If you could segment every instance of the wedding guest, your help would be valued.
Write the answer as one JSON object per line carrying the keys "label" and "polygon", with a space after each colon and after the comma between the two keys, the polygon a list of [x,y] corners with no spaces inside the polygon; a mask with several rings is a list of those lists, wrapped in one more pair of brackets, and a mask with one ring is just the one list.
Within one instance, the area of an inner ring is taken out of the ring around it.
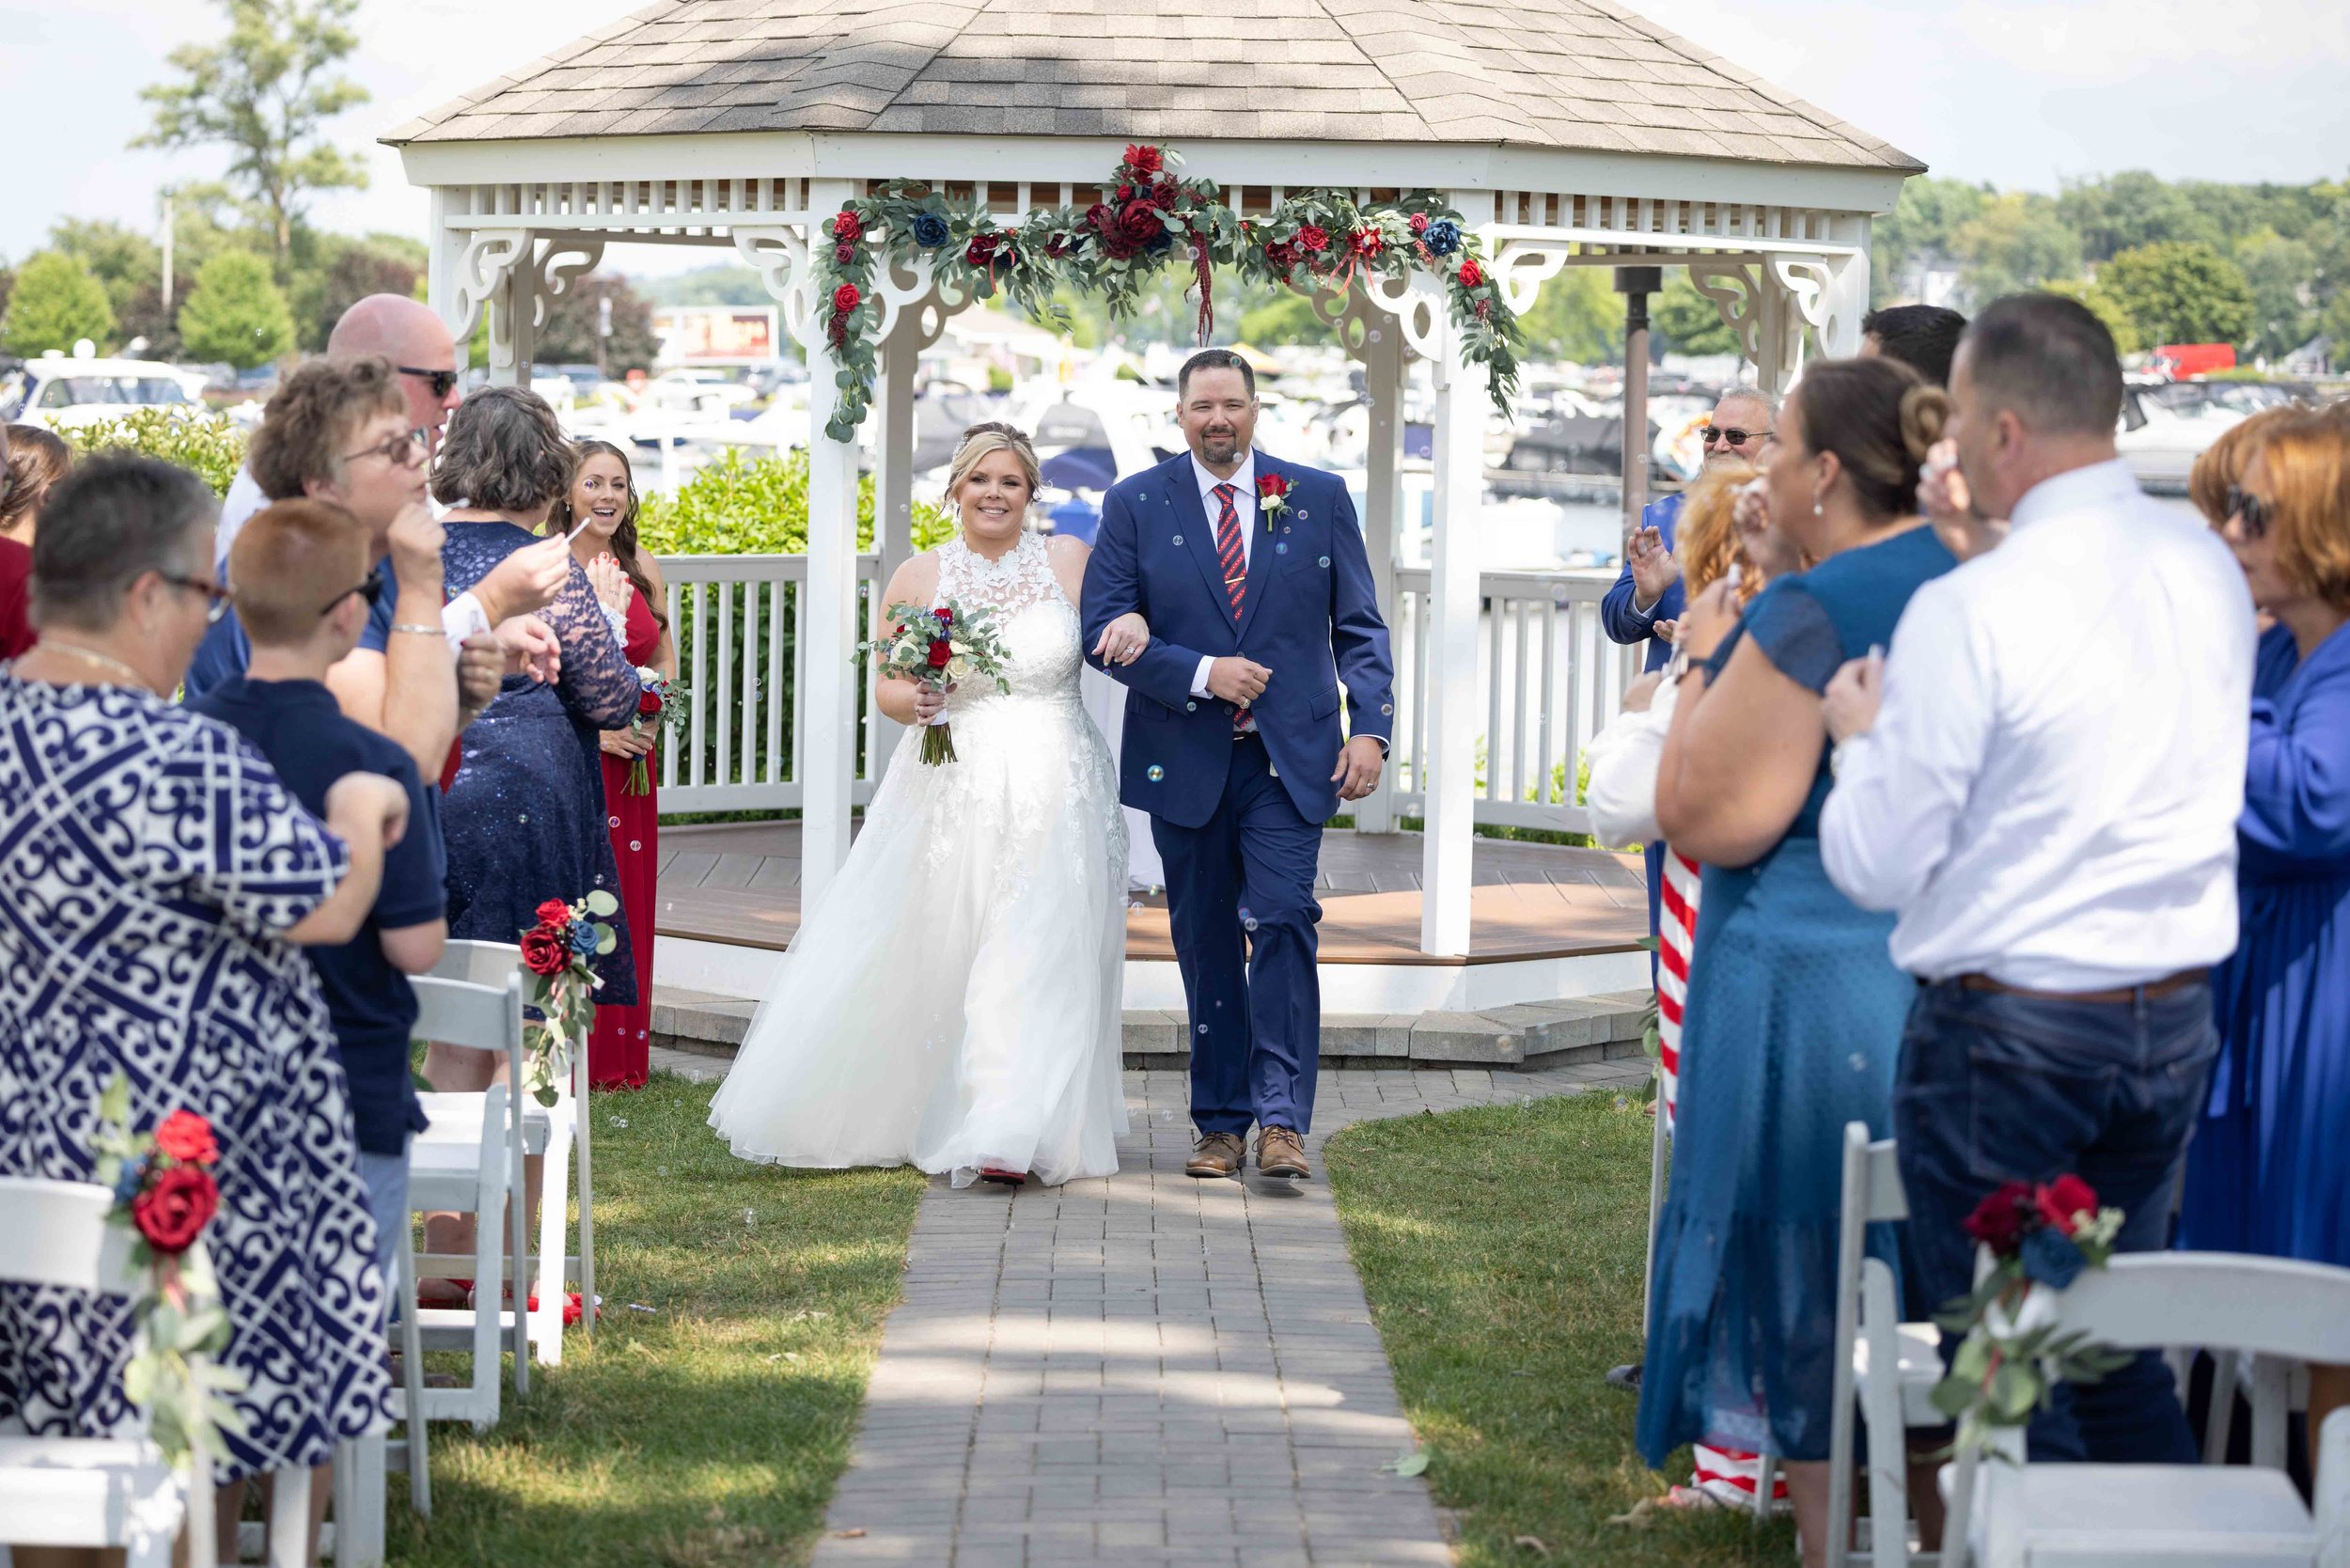
{"label": "wedding guest", "polygon": [[1686,1005],[1677,1156],[1655,1245],[1637,1442],[1652,1466],[1693,1440],[1771,1453],[1783,1462],[1808,1565],[1825,1560],[1841,1127],[1854,1121],[1887,1131],[1896,1043],[1913,985],[1886,958],[1887,919],[1862,912],[1826,883],[1816,829],[1831,770],[1818,695],[1843,662],[1887,638],[1915,590],[1955,565],[1931,528],[1910,511],[1924,455],[1942,429],[1948,400],[1904,365],[1880,359],[1813,364],[1782,408],[1766,476],[1770,517],[1820,565],[1768,584],[1740,618],[1730,583],[1716,582],[1688,609],[1681,639],[1690,660],[1660,764],[1655,816],[1668,841],[1706,869]]}
{"label": "wedding guest", "polygon": [[1860,357],[1883,356],[1907,364],[1933,386],[1948,386],[1952,360],[1967,320],[1961,312],[1945,307],[1919,304],[1889,306],[1869,312],[1862,319],[1863,344]]}
{"label": "wedding guest", "polygon": [[[2215,537],[2147,499],[2114,447],[2123,385],[2110,333],[2078,302],[2039,293],[1998,300],[1967,326],[1951,379],[1958,463],[1978,511],[2013,520],[2006,541],[1916,596],[1890,644],[1874,727],[1839,744],[1839,781],[1822,817],[1822,851],[1833,883],[1862,908],[1896,913],[1891,959],[1920,980],[1903,1043],[1893,1121],[1911,1213],[1904,1258],[1913,1305],[1964,1295],[1973,1278],[1965,1217],[2001,1182],[2076,1173],[2127,1215],[2121,1249],[2154,1250],[2166,1242],[2183,1152],[2217,1046],[2208,970],[2235,948],[2235,822],[2243,807],[2253,635],[2243,573]],[[2034,1457],[2192,1463],[2197,1454],[2165,1365],[2151,1354],[2095,1385],[2060,1386],[2029,1435]]]}
{"label": "wedding guest", "polygon": [[[26,538],[0,537],[0,660],[13,659],[33,647],[35,636],[29,614],[29,599],[32,556],[29,546],[31,507],[27,504]],[[34,428],[22,426],[0,426],[0,516],[13,510],[18,498],[15,453],[23,433]]]}
{"label": "wedding guest", "polygon": [[[435,496],[448,506],[444,558],[449,586],[467,588],[515,556],[551,541],[564,551],[566,584],[540,614],[560,643],[560,678],[548,686],[509,676],[496,699],[462,738],[462,762],[445,806],[449,935],[510,944],[537,922],[536,908],[550,898],[572,902],[597,889],[619,895],[601,766],[601,732],[624,727],[636,713],[640,686],[600,606],[587,572],[561,543],[537,538],[570,483],[572,454],[551,408],[533,392],[493,386],[467,400],[452,417],[432,480]],[[613,952],[592,961],[603,982],[597,1004],[630,1008],[640,1000],[631,921],[625,906],[609,920],[619,940]],[[478,1052],[430,1049],[425,1075],[440,1090],[478,1091],[492,1080],[493,1067]],[[472,1216],[436,1217],[428,1224],[429,1251],[470,1251]]]}
{"label": "wedding guest", "polygon": [[[233,1533],[243,1478],[282,1467],[324,1466],[334,1443],[384,1430],[388,1415],[382,1326],[385,1297],[330,1024],[302,948],[350,941],[377,896],[384,847],[401,837],[407,798],[386,779],[360,772],[331,782],[317,821],[234,731],[169,700],[222,595],[212,579],[213,497],[187,470],[143,457],[90,459],[53,489],[36,541],[35,604],[44,642],[0,675],[0,835],[12,848],[0,871],[0,1174],[88,1183],[96,1171],[89,1129],[101,1094],[118,1073],[130,1081],[133,1127],[145,1130],[183,1107],[212,1123],[221,1202],[208,1237],[230,1332],[221,1363],[245,1379],[214,1475],[229,1484],[218,1518]],[[122,1386],[131,1304],[64,1290],[0,1285],[0,1418],[36,1435],[110,1436],[131,1415]]]}
{"label": "wedding guest", "polygon": [[0,435],[0,453],[5,453],[5,478],[0,478],[0,538],[30,547],[36,535],[39,510],[49,489],[70,469],[72,458],[70,446],[44,425],[11,424]]}
{"label": "wedding guest", "polygon": [[[2291,410],[2248,421],[2255,435],[2228,457],[2239,472],[2224,504],[2223,536],[2238,559],[2256,608],[2276,622],[2260,637],[2254,670],[2245,808],[2237,822],[2239,945],[2212,976],[2221,1049],[2188,1152],[2178,1244],[2192,1248],[2260,1253],[2350,1266],[2350,418]],[[2312,1365],[2308,1420],[2312,1446],[2327,1413],[2350,1402],[2350,1368]]]}
{"label": "wedding guest", "polygon": [[[589,1047],[590,1080],[598,1088],[643,1088],[649,1073],[651,960],[658,864],[658,720],[635,720],[599,735],[607,821],[640,981],[638,1002],[633,1006],[599,1004]],[[569,490],[551,518],[548,531],[572,536],[572,552],[588,571],[608,618],[619,615],[616,629],[630,665],[674,680],[678,652],[665,609],[666,590],[657,563],[637,539],[638,498],[631,466],[620,448],[601,440],[578,443]]]}
{"label": "wedding guest", "polygon": [[378,1265],[388,1273],[409,1222],[407,1153],[411,1137],[427,1126],[410,1072],[410,1043],[419,1010],[406,976],[428,972],[440,957],[445,941],[444,860],[437,792],[427,792],[412,760],[400,745],[344,715],[325,683],[331,669],[355,647],[368,619],[371,541],[358,521],[331,503],[299,500],[274,503],[249,520],[232,552],[238,610],[252,642],[251,665],[190,707],[236,729],[264,757],[303,808],[322,816],[328,791],[345,775],[373,774],[398,784],[407,799],[407,830],[384,855],[380,889],[359,930],[348,943],[307,949],[327,1006],[352,1106],[362,1176],[376,1222]]}
{"label": "wedding guest", "polygon": [[[1676,627],[1686,601],[1680,560],[1674,552],[1684,491],[1652,501],[1641,512],[1641,526],[1626,541],[1626,563],[1619,578],[1603,598],[1600,613],[1602,627],[1612,641],[1625,645],[1648,642],[1643,671],[1661,669],[1670,658]],[[1709,469],[1731,463],[1755,463],[1770,436],[1778,410],[1776,398],[1753,388],[1735,388],[1719,398],[1703,432],[1704,465]],[[1662,869],[1661,851],[1652,844],[1645,850],[1650,934],[1657,933]]]}

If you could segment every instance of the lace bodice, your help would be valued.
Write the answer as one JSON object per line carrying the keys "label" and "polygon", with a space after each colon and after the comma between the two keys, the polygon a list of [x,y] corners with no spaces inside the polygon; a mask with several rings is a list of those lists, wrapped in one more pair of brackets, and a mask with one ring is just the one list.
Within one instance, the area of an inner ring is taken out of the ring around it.
{"label": "lace bodice", "polygon": [[[993,562],[973,552],[959,536],[938,546],[939,575],[936,601],[956,600],[967,608],[984,607],[993,613],[1006,656],[1003,676],[1011,688],[1008,698],[1076,702],[1082,664],[1080,619],[1058,582],[1043,537],[1026,532],[1012,549]],[[969,681],[949,697],[949,715],[1008,699],[991,682]]]}

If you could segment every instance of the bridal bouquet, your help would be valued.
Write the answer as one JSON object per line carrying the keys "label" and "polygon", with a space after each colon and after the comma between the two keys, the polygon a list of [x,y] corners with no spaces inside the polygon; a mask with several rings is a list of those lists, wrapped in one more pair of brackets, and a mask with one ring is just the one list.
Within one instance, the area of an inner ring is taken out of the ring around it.
{"label": "bridal bouquet", "polygon": [[[934,608],[905,603],[890,605],[885,614],[889,624],[885,635],[858,646],[857,657],[878,656],[882,675],[912,681],[942,692],[968,678],[993,679],[1001,692],[1009,694],[1010,685],[1001,673],[1006,655],[988,609],[966,610],[952,598]],[[956,760],[948,725],[943,717],[924,728],[919,754],[924,764],[936,765]]]}
{"label": "bridal bouquet", "polygon": [[[636,666],[634,672],[641,686],[637,711],[629,727],[634,733],[654,729],[682,733],[689,724],[691,711],[687,689],[679,679],[664,676],[650,666]],[[623,792],[635,796],[650,793],[650,752],[632,760]]]}

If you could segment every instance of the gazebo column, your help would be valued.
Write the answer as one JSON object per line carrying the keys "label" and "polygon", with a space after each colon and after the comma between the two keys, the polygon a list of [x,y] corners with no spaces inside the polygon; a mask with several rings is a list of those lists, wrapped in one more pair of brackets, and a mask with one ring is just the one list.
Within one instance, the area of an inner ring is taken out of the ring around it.
{"label": "gazebo column", "polygon": [[[1402,331],[1358,301],[1351,313],[1366,322],[1365,339],[1357,355],[1364,366],[1367,407],[1366,503],[1362,519],[1366,550],[1374,582],[1377,604],[1392,627],[1399,608],[1395,584],[1395,565],[1402,511],[1402,471],[1406,355]],[[1392,756],[1377,791],[1354,806],[1356,831],[1377,833],[1395,832],[1395,806],[1402,759]]]}
{"label": "gazebo column", "polygon": [[1435,334],[1436,408],[1434,439],[1434,515],[1431,551],[1431,588],[1422,635],[1429,650],[1422,754],[1426,760],[1421,951],[1434,956],[1465,956],[1469,949],[1474,806],[1474,760],[1480,707],[1478,696],[1480,524],[1483,486],[1483,431],[1489,403],[1482,371],[1467,360],[1462,340],[1438,302]]}
{"label": "gazebo column", "polygon": [[[882,585],[915,553],[911,526],[916,436],[915,397],[920,353],[937,341],[957,306],[939,290],[894,304],[896,321],[881,343],[874,402],[876,469],[876,541]],[[875,704],[869,739],[869,772],[878,784],[904,729],[880,713]]]}

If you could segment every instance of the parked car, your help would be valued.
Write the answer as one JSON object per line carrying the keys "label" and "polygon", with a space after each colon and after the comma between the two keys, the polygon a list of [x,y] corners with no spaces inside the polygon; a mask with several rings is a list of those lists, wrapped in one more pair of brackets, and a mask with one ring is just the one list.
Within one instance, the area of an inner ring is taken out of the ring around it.
{"label": "parked car", "polygon": [[0,419],[44,422],[55,428],[74,428],[123,416],[142,407],[190,410],[198,406],[180,370],[163,362],[107,358],[52,351],[29,362],[0,385]]}
{"label": "parked car", "polygon": [[671,414],[717,418],[728,418],[736,409],[753,400],[753,389],[713,368],[680,368],[666,371],[648,383],[645,389],[648,406]]}

